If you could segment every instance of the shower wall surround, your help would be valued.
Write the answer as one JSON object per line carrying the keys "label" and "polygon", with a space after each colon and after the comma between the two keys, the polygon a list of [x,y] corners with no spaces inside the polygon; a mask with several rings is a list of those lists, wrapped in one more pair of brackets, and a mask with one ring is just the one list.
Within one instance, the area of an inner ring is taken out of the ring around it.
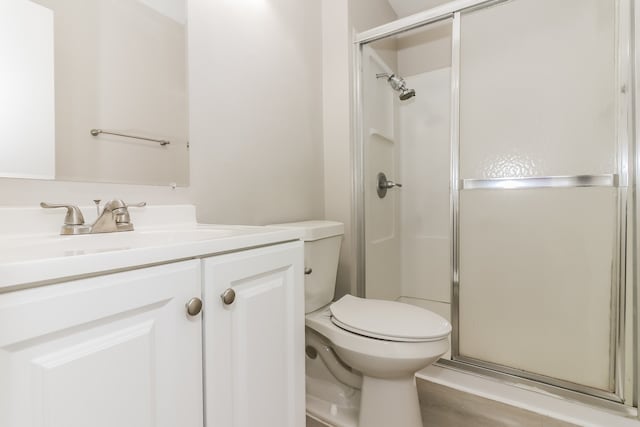
{"label": "shower wall surround", "polygon": [[402,197],[402,300],[430,309],[450,319],[451,288],[450,279],[450,198],[449,191],[450,169],[450,66],[406,77],[408,84],[416,89],[416,100],[410,104],[400,104],[398,113],[402,144],[402,181],[404,185]]}

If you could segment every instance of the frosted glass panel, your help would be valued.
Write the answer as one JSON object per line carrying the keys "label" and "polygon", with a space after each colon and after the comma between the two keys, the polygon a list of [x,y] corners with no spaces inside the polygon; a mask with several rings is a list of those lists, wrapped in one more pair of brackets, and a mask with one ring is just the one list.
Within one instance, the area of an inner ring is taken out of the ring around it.
{"label": "frosted glass panel", "polygon": [[615,161],[615,2],[611,0],[517,0],[462,15],[461,28],[460,135],[460,152],[461,178],[495,178],[529,176],[596,174],[613,173]]}
{"label": "frosted glass panel", "polygon": [[461,355],[610,391],[609,376],[610,356],[611,292],[617,188],[571,188],[566,189],[504,190],[474,190],[461,192],[459,322]]}

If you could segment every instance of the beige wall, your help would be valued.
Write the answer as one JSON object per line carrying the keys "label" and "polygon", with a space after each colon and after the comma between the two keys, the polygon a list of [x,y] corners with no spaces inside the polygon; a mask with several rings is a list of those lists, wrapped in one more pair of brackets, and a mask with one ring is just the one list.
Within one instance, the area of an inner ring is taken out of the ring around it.
{"label": "beige wall", "polygon": [[321,1],[263,0],[216,2],[205,0],[192,0],[189,9],[189,55],[191,161],[192,188],[200,222],[263,224],[323,217],[323,161]]}
{"label": "beige wall", "polygon": [[349,0],[350,26],[357,32],[361,32],[395,20],[397,16],[387,0]]}
{"label": "beige wall", "polygon": [[349,74],[351,57],[351,37],[349,20],[348,3],[342,0],[322,0],[323,35],[323,118],[324,140],[324,188],[325,218],[343,222],[345,226],[345,237],[342,244],[339,267],[336,282],[336,297],[356,290],[352,284],[355,273],[355,259],[352,228],[352,167],[353,163],[351,155],[351,113],[350,109],[351,85]]}
{"label": "beige wall", "polygon": [[351,139],[351,100],[353,88],[352,76],[353,34],[395,20],[396,16],[386,0],[352,0],[348,2],[341,0],[322,0],[323,37],[323,78],[324,177],[324,212],[327,219],[336,220],[345,223],[345,236],[342,248],[336,288],[336,297],[349,293],[356,293],[355,272],[356,259],[354,238],[352,225],[354,220],[352,199],[353,177],[353,164]]}

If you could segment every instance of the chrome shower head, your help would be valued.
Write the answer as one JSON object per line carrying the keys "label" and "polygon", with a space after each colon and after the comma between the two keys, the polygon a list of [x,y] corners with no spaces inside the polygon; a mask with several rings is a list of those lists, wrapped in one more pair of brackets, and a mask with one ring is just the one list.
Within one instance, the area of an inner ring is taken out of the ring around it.
{"label": "chrome shower head", "polygon": [[406,83],[404,79],[393,74],[381,73],[376,75],[377,78],[386,78],[390,86],[396,91],[400,92],[399,98],[403,101],[412,98],[415,94],[415,89],[409,89],[406,87]]}
{"label": "chrome shower head", "polygon": [[415,96],[415,90],[413,89],[406,89],[406,88],[400,93],[399,97],[401,101],[407,100]]}

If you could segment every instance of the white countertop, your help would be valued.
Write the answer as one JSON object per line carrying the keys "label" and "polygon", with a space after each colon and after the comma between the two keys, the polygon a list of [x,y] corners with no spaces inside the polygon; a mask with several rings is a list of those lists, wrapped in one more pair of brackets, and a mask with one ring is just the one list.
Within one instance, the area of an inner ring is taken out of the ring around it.
{"label": "white countertop", "polygon": [[[56,215],[39,208],[0,208],[0,224],[4,224],[4,229],[0,226],[0,292],[36,285],[59,282],[66,279],[180,260],[217,254],[300,239],[301,230],[267,227],[227,225],[205,225],[196,223],[194,206],[155,206],[129,210],[136,231],[74,236],[62,236],[58,234],[64,217],[64,210],[55,210]],[[85,218],[89,208],[84,207]],[[85,222],[91,225],[93,219]]]}

